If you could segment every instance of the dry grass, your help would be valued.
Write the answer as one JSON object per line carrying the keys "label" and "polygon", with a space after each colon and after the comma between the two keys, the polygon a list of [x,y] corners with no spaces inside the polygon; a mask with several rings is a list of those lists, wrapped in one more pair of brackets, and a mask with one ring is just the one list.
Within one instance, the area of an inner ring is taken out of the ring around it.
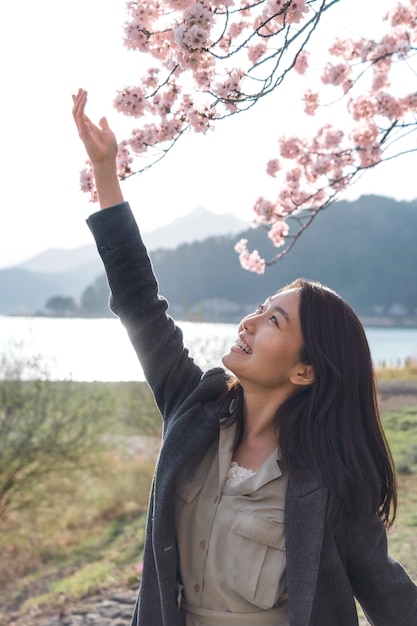
{"label": "dry grass", "polygon": [[120,451],[103,451],[97,454],[95,467],[65,476],[52,476],[42,485],[38,485],[38,504],[34,507],[13,512],[3,524],[0,542],[0,603],[4,620],[8,614],[19,609],[26,613],[35,605],[46,603],[58,606],[94,592],[103,587],[115,585],[128,585],[137,580],[135,566],[140,560],[143,547],[145,516],[154,462],[131,457]]}
{"label": "dry grass", "polygon": [[403,366],[399,367],[380,367],[376,370],[378,379],[380,382],[393,381],[409,381],[416,382],[417,378],[417,359],[408,358],[405,362]]}
{"label": "dry grass", "polygon": [[[98,450],[85,469],[51,476],[36,486],[36,505],[15,511],[2,523],[0,538],[0,623],[8,625],[18,614],[27,618],[38,613],[40,607],[52,607],[55,611],[60,606],[70,604],[80,598],[108,588],[136,586],[140,577],[136,567],[141,560],[143,546],[146,511],[158,441],[157,437],[143,436],[144,432],[149,434],[149,425],[143,431],[138,423],[123,416],[123,420],[118,419],[116,435],[109,435],[105,440],[105,448]],[[397,463],[408,469],[399,476],[400,503],[397,522],[389,534],[390,552],[403,563],[413,577],[417,580],[417,455],[417,397],[401,395],[401,385],[384,400],[383,408],[402,409],[385,414],[384,421]],[[397,381],[416,380],[413,362]],[[151,411],[147,410],[147,424],[153,425]],[[135,396],[134,409],[136,416],[140,409]],[[34,617],[30,624],[37,623]]]}

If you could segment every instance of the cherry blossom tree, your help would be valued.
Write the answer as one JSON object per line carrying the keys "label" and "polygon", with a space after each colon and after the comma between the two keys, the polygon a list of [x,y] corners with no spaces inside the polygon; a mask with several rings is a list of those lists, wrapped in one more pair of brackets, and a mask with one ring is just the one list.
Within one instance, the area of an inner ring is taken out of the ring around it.
{"label": "cherry blossom tree", "polygon": [[[246,111],[278,88],[289,73],[297,73],[304,84],[304,114],[316,119],[325,107],[327,113],[335,107],[342,107],[344,114],[343,128],[338,128],[328,123],[318,125],[313,136],[306,138],[295,136],[277,138],[277,153],[266,163],[266,174],[276,179],[277,195],[272,200],[261,196],[254,205],[254,225],[265,227],[274,246],[280,249],[270,261],[263,260],[257,251],[249,251],[245,239],[239,242],[236,247],[242,267],[259,273],[286,254],[319,212],[331,204],[363,171],[416,147],[408,136],[417,129],[416,116],[417,107],[416,76],[412,64],[417,42],[417,0],[401,0],[384,16],[385,32],[379,39],[336,39],[329,47],[326,65],[318,76],[314,59],[314,39],[320,31],[319,23],[325,13],[341,0],[214,0],[146,0],[141,4],[129,0],[124,44],[130,49],[143,53],[142,73],[137,84],[118,91],[114,103],[116,109],[135,120],[131,136],[119,142],[118,173],[122,179],[145,170],[159,161],[187,131],[206,133],[221,119]],[[88,163],[81,175],[81,187],[95,199],[95,188],[91,168]],[[397,82],[406,70],[409,76]]]}

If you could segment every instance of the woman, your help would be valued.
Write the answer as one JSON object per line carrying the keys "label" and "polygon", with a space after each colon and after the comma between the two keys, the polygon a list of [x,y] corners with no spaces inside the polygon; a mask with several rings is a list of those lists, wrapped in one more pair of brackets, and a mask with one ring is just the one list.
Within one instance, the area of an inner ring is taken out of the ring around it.
{"label": "woman", "polygon": [[111,293],[111,307],[125,325],[164,421],[162,442],[149,505],[142,583],[132,623],[141,626],[258,626],[357,626],[356,597],[375,626],[417,626],[417,589],[400,564],[388,558],[385,528],[395,517],[396,491],[391,459],[379,421],[371,359],[363,328],[350,307],[334,292],[312,281],[299,280],[274,295],[241,322],[235,346],[222,358],[231,375],[219,367],[203,374],[183,346],[181,331],[167,314],[167,302],[160,297],[150,262],[129,206],[123,199],[116,172],[117,142],[104,117],[96,127],[85,115],[86,91],[80,90],[74,98],[73,116],[93,167],[101,209],[87,219],[107,272]]}

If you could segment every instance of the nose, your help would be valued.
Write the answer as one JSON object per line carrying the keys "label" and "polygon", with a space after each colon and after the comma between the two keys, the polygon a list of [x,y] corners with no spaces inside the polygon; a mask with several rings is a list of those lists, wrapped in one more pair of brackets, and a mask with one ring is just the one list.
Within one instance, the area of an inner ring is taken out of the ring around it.
{"label": "nose", "polygon": [[244,330],[250,333],[253,332],[256,322],[259,317],[259,314],[255,313],[254,313],[247,316],[241,320],[239,328],[239,332],[243,331]]}

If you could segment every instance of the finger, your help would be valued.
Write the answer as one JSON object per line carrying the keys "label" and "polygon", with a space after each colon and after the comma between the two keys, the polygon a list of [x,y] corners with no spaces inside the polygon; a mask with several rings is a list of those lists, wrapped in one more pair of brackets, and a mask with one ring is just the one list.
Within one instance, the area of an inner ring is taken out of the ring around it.
{"label": "finger", "polygon": [[79,118],[83,115],[87,99],[87,91],[80,89],[79,90],[76,96],[73,96],[73,103],[74,101],[73,110],[73,115],[75,119]]}
{"label": "finger", "polygon": [[99,127],[100,125],[101,130],[110,130],[110,128],[106,117],[102,117],[99,122]]}
{"label": "finger", "polygon": [[87,97],[87,93],[81,90],[74,99],[73,114],[74,119],[79,132],[80,136],[91,130],[96,127],[91,121],[85,114],[85,109]]}

